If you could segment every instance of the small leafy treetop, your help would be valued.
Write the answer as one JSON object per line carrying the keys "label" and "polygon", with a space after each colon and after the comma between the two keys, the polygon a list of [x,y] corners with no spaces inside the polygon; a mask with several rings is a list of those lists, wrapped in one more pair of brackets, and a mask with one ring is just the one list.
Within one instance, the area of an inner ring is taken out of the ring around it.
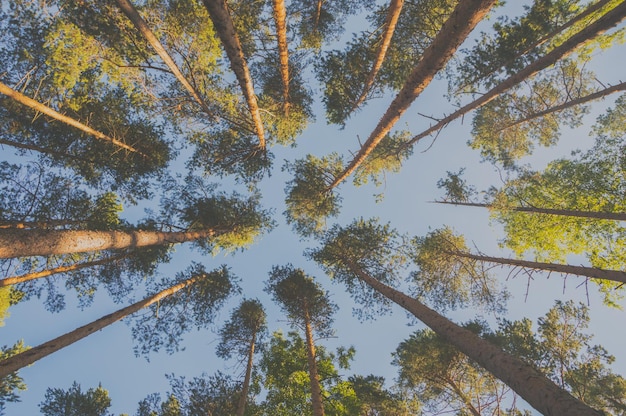
{"label": "small leafy treetop", "polygon": [[262,343],[263,336],[267,330],[266,323],[266,313],[261,303],[256,299],[244,299],[236,309],[232,313],[229,321],[227,321],[219,331],[220,338],[220,342],[217,347],[217,355],[222,358],[231,358],[234,354],[243,360],[248,355],[251,342]]}
{"label": "small leafy treetop", "polygon": [[151,352],[156,352],[163,348],[169,353],[173,353],[179,350],[183,334],[189,331],[194,327],[198,329],[205,328],[212,323],[217,312],[229,296],[240,291],[237,280],[225,265],[208,273],[203,265],[195,263],[183,272],[177,274],[174,278],[164,279],[155,285],[155,292],[191,278],[198,278],[196,282],[153,305],[142,315],[132,317],[133,324],[132,333],[137,343],[135,347],[135,354],[147,356]]}
{"label": "small leafy treetop", "polygon": [[100,386],[96,388],[91,388],[83,392],[80,385],[75,381],[67,391],[59,388],[48,388],[45,395],[45,400],[39,406],[42,414],[46,416],[83,416],[87,415],[94,416],[111,416],[114,414],[106,412],[111,405],[111,399],[109,398],[108,391]]}
{"label": "small leafy treetop", "polygon": [[333,315],[337,307],[329,298],[329,294],[311,277],[306,275],[303,270],[294,268],[291,264],[284,266],[274,266],[269,274],[269,279],[266,284],[265,291],[271,294],[273,298],[281,307],[291,322],[297,327],[304,328],[308,320],[315,331],[321,336],[328,336],[332,334]]}

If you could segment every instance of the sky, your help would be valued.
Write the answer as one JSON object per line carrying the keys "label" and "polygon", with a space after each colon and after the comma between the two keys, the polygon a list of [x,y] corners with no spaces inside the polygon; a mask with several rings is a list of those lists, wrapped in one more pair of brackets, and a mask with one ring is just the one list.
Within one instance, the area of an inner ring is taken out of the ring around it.
{"label": "sky", "polygon": [[[400,342],[422,326],[411,319],[398,307],[393,307],[392,313],[370,322],[360,323],[352,314],[353,302],[340,284],[335,284],[313,263],[302,256],[303,250],[319,245],[314,241],[301,241],[284,221],[284,188],[291,175],[280,170],[285,161],[293,161],[310,153],[321,157],[335,151],[348,155],[358,149],[359,140],[365,140],[392,99],[391,95],[372,101],[342,128],[326,125],[318,94],[314,109],[317,119],[300,137],[295,148],[273,147],[275,157],[272,175],[260,184],[263,207],[274,209],[278,226],[247,250],[233,255],[207,255],[186,246],[177,245],[172,261],[160,267],[158,275],[167,276],[184,269],[193,261],[202,262],[209,270],[226,263],[240,279],[244,297],[260,299],[268,313],[269,331],[290,331],[289,324],[263,289],[271,267],[291,263],[315,277],[330,293],[339,310],[335,317],[335,337],[316,341],[328,348],[353,345],[357,352],[351,369],[343,374],[380,375],[391,384],[398,370],[391,365],[391,354]],[[22,402],[7,405],[6,415],[35,415],[48,387],[68,389],[74,380],[85,390],[100,384],[109,391],[112,402],[111,412],[134,414],[139,401],[152,392],[164,393],[170,389],[164,374],[191,377],[222,371],[237,377],[242,376],[244,368],[231,361],[225,362],[214,355],[219,336],[216,332],[242,297],[234,297],[221,309],[212,328],[186,334],[182,344],[186,349],[173,355],[162,352],[145,358],[134,356],[130,327],[120,321],[20,371],[29,389],[21,394]],[[380,189],[369,186],[355,188],[349,180],[338,188],[343,200],[341,214],[328,222],[346,225],[355,217],[377,217],[402,232],[419,236],[444,225],[449,225],[486,253],[504,257],[510,254],[497,245],[503,233],[496,224],[491,224],[486,210],[466,207],[442,206],[428,202],[442,196],[435,183],[447,173],[465,167],[467,181],[481,190],[500,183],[499,172],[492,166],[481,162],[479,153],[466,146],[471,125],[469,116],[463,122],[455,121],[442,132],[432,147],[429,137],[420,142],[400,173],[388,175]],[[507,319],[536,318],[546,313],[556,299],[582,301],[590,306],[591,328],[595,341],[617,357],[612,370],[626,376],[626,335],[614,328],[624,320],[624,311],[605,307],[592,284],[586,292],[579,278],[537,274],[529,286],[524,276],[510,277],[507,269],[497,269],[496,273],[512,295],[508,305]],[[82,311],[76,307],[73,293],[67,293],[67,309],[53,315],[45,310],[36,298],[12,307],[5,326],[0,329],[0,344],[12,344],[19,338],[32,347],[123,307],[111,302],[104,293],[98,293],[92,306]],[[431,123],[419,113],[439,116],[451,112],[452,107],[445,99],[445,81],[438,79],[416,100],[396,127],[418,133]],[[567,157],[572,149],[590,147],[594,140],[587,133],[597,114],[615,99],[616,95],[594,105],[594,111],[585,118],[585,125],[575,130],[564,129],[559,145],[550,149],[539,148],[534,156],[524,161],[539,169],[556,157]],[[603,83],[614,84],[620,81],[620,71],[626,64],[626,53],[622,44],[595,57],[592,66]],[[148,201],[145,205],[129,208],[121,215],[132,221],[142,216],[142,210],[157,201]],[[466,310],[447,314],[455,321],[462,322],[476,317],[476,311]],[[519,10],[518,2],[497,12],[514,16]],[[347,33],[359,30],[357,18],[347,25]],[[0,149],[5,159],[12,160],[11,149]],[[384,199],[376,204],[373,195],[383,191]],[[487,29],[491,22],[482,22],[474,32]],[[495,316],[483,316],[492,322]]]}

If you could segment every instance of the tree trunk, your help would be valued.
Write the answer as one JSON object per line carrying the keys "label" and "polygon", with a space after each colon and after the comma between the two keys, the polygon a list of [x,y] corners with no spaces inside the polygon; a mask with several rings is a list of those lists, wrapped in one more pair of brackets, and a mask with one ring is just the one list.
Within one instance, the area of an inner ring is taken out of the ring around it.
{"label": "tree trunk", "polygon": [[259,147],[265,151],[266,146],[264,130],[256,97],[254,91],[252,79],[245,59],[240,41],[238,37],[225,0],[203,0],[204,5],[208,11],[216,31],[223,45],[233,71],[237,79],[248,106],[259,141]]}
{"label": "tree trunk", "polygon": [[314,18],[313,27],[313,32],[315,33],[317,32],[319,28],[319,24],[321,16],[322,8],[324,1],[325,0],[318,0],[316,6],[316,10]]}
{"label": "tree trunk", "polygon": [[332,189],[342,182],[365,160],[417,97],[429,84],[437,73],[442,69],[476,25],[488,12],[497,0],[482,0],[478,1],[464,1],[459,3],[442,27],[430,46],[424,52],[422,58],[413,70],[402,88],[362,147],[350,163],[340,175],[334,179],[328,190]]}
{"label": "tree trunk", "polygon": [[319,376],[317,371],[316,354],[308,308],[305,304],[304,310],[305,330],[307,349],[308,366],[311,390],[313,413],[314,416],[324,416],[324,408],[323,406],[321,388],[319,382]]}
{"label": "tree trunk", "polygon": [[129,0],[116,0],[118,5],[123,12],[144,37],[178,80],[191,95],[213,122],[217,119],[216,115],[211,111],[205,101],[201,98],[200,93],[196,90],[182,73],[174,61],[158,39]]}
{"label": "tree trunk", "polygon": [[273,14],[275,22],[279,57],[280,71],[283,87],[283,115],[288,116],[290,103],[289,94],[290,81],[289,70],[288,45],[287,41],[286,10],[284,0],[273,0]]}
{"label": "tree trunk", "polygon": [[378,281],[353,265],[350,265],[351,270],[365,283],[392,301],[396,303],[411,313],[441,337],[509,386],[534,408],[545,415],[588,415],[598,416],[604,414],[586,405],[555,384],[530,365],[516,357],[502,350],[468,330],[459,326],[415,299]]}
{"label": "tree trunk", "polygon": [[208,230],[181,232],[135,231],[88,231],[66,230],[26,230],[20,229],[8,230],[0,230],[0,259],[17,257],[44,256],[88,252],[100,250],[123,249],[186,242],[204,238],[211,238],[226,231]]}
{"label": "tree trunk", "polygon": [[465,405],[468,411],[474,416],[481,416],[480,412],[473,404],[470,398],[465,394],[457,383],[452,379],[447,376],[444,380],[445,383],[448,384],[453,391],[461,400]]}
{"label": "tree trunk", "polygon": [[617,282],[626,283],[626,272],[618,270],[609,270],[590,267],[569,265],[565,264],[547,263],[523,260],[495,257],[479,255],[458,251],[441,250],[443,252],[452,256],[456,256],[480,261],[520,267],[528,269],[555,272],[565,274],[571,274],[591,278],[609,280]]}
{"label": "tree trunk", "polygon": [[196,282],[200,277],[194,277],[160,292],[143,300],[105,316],[99,319],[54,339],[22,352],[4,360],[0,361],[0,379],[51,354],[84,338],[91,334],[163,299]]}
{"label": "tree trunk", "polygon": [[507,207],[500,207],[489,204],[465,202],[436,201],[436,203],[443,204],[447,204],[463,206],[480,207],[487,208],[491,210],[504,211],[513,211],[533,213],[575,217],[595,219],[600,219],[622,221],[626,221],[626,213],[620,212],[579,211],[575,210],[528,207],[519,206]]}
{"label": "tree trunk", "polygon": [[102,140],[107,141],[118,147],[145,157],[148,157],[136,149],[116,139],[110,137],[74,119],[64,115],[47,106],[32,99],[12,89],[3,83],[0,83],[0,93],[1,93],[30,108],[36,111],[46,115],[56,120],[76,128],[90,135]]}
{"label": "tree trunk", "polygon": [[365,100],[385,59],[387,51],[391,43],[395,28],[403,7],[404,0],[391,0],[388,10],[384,26],[384,29],[374,63],[366,80],[360,96],[354,104],[350,112],[354,112]]}
{"label": "tree trunk", "polygon": [[17,284],[57,274],[64,273],[114,262],[126,258],[130,256],[130,253],[125,253],[121,255],[112,256],[93,261],[77,263],[67,266],[61,266],[36,272],[29,273],[17,276],[13,276],[2,279],[0,279],[0,287],[2,287]]}
{"label": "tree trunk", "polygon": [[561,59],[571,54],[580,46],[620,23],[626,16],[626,3],[622,2],[595,22],[573,35],[562,44],[513,75],[506,79],[476,100],[462,107],[421,133],[415,136],[408,142],[402,146],[398,153],[407,148],[428,135],[441,129],[454,120],[486,104],[511,88],[542,70],[554,64]]}
{"label": "tree trunk", "polygon": [[253,363],[253,359],[255,347],[256,336],[256,332],[254,332],[252,338],[249,349],[246,369],[241,395],[239,399],[236,416],[244,416],[250,382]]}

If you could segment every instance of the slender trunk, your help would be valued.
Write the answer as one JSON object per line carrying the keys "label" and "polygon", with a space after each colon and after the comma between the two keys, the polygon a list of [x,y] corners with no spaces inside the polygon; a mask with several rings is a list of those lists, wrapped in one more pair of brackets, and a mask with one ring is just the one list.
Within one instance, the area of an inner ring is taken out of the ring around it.
{"label": "slender trunk", "polygon": [[584,211],[561,209],[555,209],[532,207],[515,206],[511,207],[500,207],[489,204],[465,202],[436,201],[436,203],[443,204],[447,204],[463,206],[480,207],[501,211],[513,211],[533,213],[554,215],[596,219],[600,219],[622,221],[626,221],[626,213],[622,212],[610,212]]}
{"label": "slender trunk", "polygon": [[503,351],[494,345],[468,330],[459,326],[415,299],[378,281],[354,265],[350,265],[351,270],[357,275],[359,279],[412,314],[430,328],[438,335],[508,385],[534,408],[545,415],[589,415],[598,416],[603,414],[591,408],[559,387],[530,365],[510,354]]}
{"label": "slender trunk", "polygon": [[521,267],[527,269],[555,272],[565,274],[571,274],[591,278],[609,280],[617,282],[626,283],[626,272],[618,270],[612,270],[590,267],[569,265],[565,264],[547,263],[523,260],[495,257],[479,255],[465,252],[457,251],[442,250],[443,252],[452,256],[456,256],[475,260],[485,262]]}
{"label": "slender trunk", "polygon": [[44,153],[56,156],[62,158],[70,158],[75,160],[79,160],[91,163],[95,160],[89,160],[85,158],[74,155],[45,148],[31,144],[26,144],[0,138],[0,145],[6,145],[20,149],[28,150],[33,151],[40,153]]}
{"label": "slender trunk", "polygon": [[177,65],[158,39],[129,0],[116,0],[118,5],[123,12],[144,37],[178,80],[200,106],[206,114],[210,116],[211,120],[217,120],[216,115],[212,112],[195,87],[194,88],[180,70]]}
{"label": "slender trunk", "polygon": [[206,230],[182,232],[136,231],[88,231],[66,230],[31,230],[15,229],[13,230],[0,230],[0,259],[20,257],[58,255],[65,254],[87,252],[102,250],[121,249],[133,248],[186,242],[204,238],[210,238],[225,232],[212,229]]}
{"label": "slender trunk", "polygon": [[67,124],[101,140],[107,141],[121,148],[131,152],[136,153],[142,156],[147,157],[147,156],[136,149],[116,139],[110,137],[74,119],[64,115],[47,106],[32,99],[12,89],[5,84],[0,83],[0,93],[1,93],[30,108],[63,123]]}
{"label": "slender trunk", "polygon": [[564,103],[529,115],[513,122],[497,130],[499,132],[543,116],[566,109],[571,107],[602,98],[615,92],[626,90],[626,82],[623,82],[596,92]]}
{"label": "slender trunk", "polygon": [[464,1],[459,3],[442,27],[430,46],[424,52],[422,58],[413,70],[402,88],[362,147],[350,163],[328,188],[330,190],[345,180],[369,155],[390,130],[412,103],[445,65],[476,25],[488,12],[497,0],[481,0],[479,1]]}
{"label": "slender trunk", "polygon": [[283,115],[288,116],[290,100],[289,97],[289,89],[290,83],[289,68],[288,47],[287,38],[286,15],[286,10],[284,0],[273,0],[273,13],[275,22],[279,57],[280,71],[283,87]]}
{"label": "slender trunk", "polygon": [[317,370],[316,355],[308,307],[304,305],[305,331],[307,350],[308,366],[311,390],[313,413],[314,416],[324,416],[324,411],[321,388],[319,382],[319,376]]}
{"label": "slender trunk", "polygon": [[244,416],[250,382],[253,363],[253,359],[255,347],[256,337],[256,332],[254,332],[252,338],[250,345],[248,354],[248,358],[244,380],[242,388],[241,396],[239,399],[236,416]]}
{"label": "slender trunk", "polygon": [[17,284],[57,274],[64,273],[101,265],[117,261],[129,257],[131,253],[125,253],[121,255],[112,256],[92,261],[74,264],[66,266],[61,266],[36,272],[29,273],[17,276],[13,276],[2,279],[0,279],[0,287]]}
{"label": "slender trunk", "polygon": [[354,104],[350,112],[355,111],[365,100],[374,83],[376,77],[383,63],[397,24],[405,0],[391,0],[384,25],[384,29],[373,65],[364,84],[363,89],[360,96]]}
{"label": "slender trunk", "polygon": [[472,403],[470,399],[462,390],[459,386],[452,378],[446,377],[443,381],[451,387],[454,392],[461,400],[472,415],[477,416],[481,416],[480,412]]}
{"label": "slender trunk", "polygon": [[314,17],[313,32],[317,32],[319,28],[319,24],[321,16],[322,8],[324,1],[325,0],[318,0],[317,3],[316,8],[316,12]]}
{"label": "slender trunk", "polygon": [[245,59],[240,41],[238,37],[225,0],[203,0],[204,5],[208,11],[216,31],[223,45],[233,71],[237,79],[248,106],[259,141],[259,147],[264,150],[266,146],[264,130],[250,72]]}
{"label": "slender trunk", "polygon": [[413,137],[410,141],[403,145],[401,149],[396,151],[399,153],[423,138],[441,129],[454,120],[486,104],[511,88],[542,70],[554,64],[561,59],[571,54],[580,46],[620,23],[626,16],[626,2],[623,2],[594,22],[574,35],[573,35],[562,44],[513,75],[506,79],[476,100],[462,107],[421,133]]}
{"label": "slender trunk", "polygon": [[163,299],[196,282],[200,278],[194,277],[183,282],[108,315],[104,316],[99,319],[56,338],[8,358],[4,360],[0,361],[0,379],[51,354],[84,338],[91,334]]}

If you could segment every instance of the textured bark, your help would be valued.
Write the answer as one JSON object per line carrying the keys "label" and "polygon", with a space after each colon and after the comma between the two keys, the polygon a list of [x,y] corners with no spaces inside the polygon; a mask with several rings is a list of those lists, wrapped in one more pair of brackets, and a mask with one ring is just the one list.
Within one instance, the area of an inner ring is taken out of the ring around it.
{"label": "textured bark", "polygon": [[0,379],[51,354],[84,338],[91,334],[104,328],[109,325],[126,317],[163,299],[196,282],[200,278],[194,277],[160,292],[143,300],[105,316],[99,319],[56,338],[8,358],[4,360],[0,361]]}
{"label": "textured bark", "polygon": [[259,147],[264,150],[266,146],[264,130],[250,72],[245,59],[240,41],[237,34],[225,0],[203,0],[204,5],[208,11],[217,33],[223,45],[231,67],[237,79],[248,106],[259,141]]}
{"label": "textured bark", "polygon": [[626,213],[620,212],[583,211],[562,209],[555,209],[531,207],[514,206],[512,207],[500,207],[488,204],[465,202],[436,201],[436,203],[443,204],[447,204],[463,206],[480,207],[501,211],[513,211],[563,216],[577,217],[581,218],[600,219],[622,221],[626,221]]}
{"label": "textured bark", "polygon": [[554,64],[561,59],[571,54],[580,46],[620,23],[626,16],[626,2],[623,2],[594,22],[574,35],[573,35],[562,44],[524,68],[517,73],[509,77],[477,99],[467,104],[441,120],[423,132],[415,136],[401,148],[398,152],[400,152],[416,143],[423,138],[441,129],[453,121],[471,111],[481,107],[513,87],[542,70]]}
{"label": "textured bark", "polygon": [[288,115],[290,102],[289,95],[290,76],[289,75],[289,66],[286,19],[286,10],[284,0],[273,0],[273,14],[275,22],[278,48],[279,55],[280,73],[283,86],[283,111],[284,115]]}
{"label": "textured bark", "polygon": [[412,314],[430,328],[441,337],[509,386],[535,409],[545,415],[581,415],[598,416],[603,414],[580,401],[548,379],[533,367],[514,356],[503,351],[494,345],[466,329],[461,327],[420,302],[380,282],[367,274],[358,267],[351,265],[351,269],[358,277],[362,281]]}
{"label": "textured bark", "polygon": [[253,359],[255,348],[256,336],[256,332],[254,332],[252,338],[249,349],[246,369],[241,395],[239,399],[236,416],[244,416],[250,382],[253,363]]}
{"label": "textured bark", "polygon": [[342,182],[366,159],[404,113],[410,105],[429,84],[437,73],[442,69],[476,25],[488,12],[497,0],[481,0],[479,1],[463,1],[459,3],[445,23],[429,47],[424,52],[421,60],[412,71],[404,85],[364,144],[354,158],[340,175],[336,177],[328,189],[331,190]]}
{"label": "textured bark", "polygon": [[146,157],[147,156],[136,149],[116,139],[110,137],[70,117],[64,115],[51,108],[16,91],[6,85],[7,84],[0,83],[0,93],[1,93],[30,108],[54,119],[78,129],[98,139],[106,141],[116,146],[126,150]]}
{"label": "textured bark", "polygon": [[626,283],[626,272],[618,270],[612,270],[581,266],[577,266],[564,264],[548,263],[530,261],[478,255],[465,252],[441,250],[446,254],[486,262],[521,267],[527,269],[555,272],[565,274],[570,274],[592,278],[608,280],[617,282]]}
{"label": "textured bark", "polygon": [[40,256],[56,255],[114,249],[123,249],[186,242],[204,238],[210,238],[220,234],[218,230],[209,230],[182,232],[134,231],[87,231],[65,230],[25,230],[21,229],[9,230],[0,230],[0,259],[17,257]]}
{"label": "textured bark", "polygon": [[93,261],[78,263],[66,266],[61,266],[36,272],[15,276],[8,277],[0,280],[0,287],[12,285],[50,276],[56,274],[64,273],[83,269],[113,262],[123,259],[130,256],[130,253],[126,253],[121,255],[108,257]]}
{"label": "textured bark", "polygon": [[313,413],[314,416],[324,416],[324,409],[322,399],[322,395],[317,368],[315,345],[314,343],[309,313],[306,305],[304,305],[304,315],[305,331],[307,350],[308,366],[311,390]]}
{"label": "textured bark", "polygon": [[178,80],[200,106],[206,114],[210,116],[211,120],[217,120],[216,115],[211,111],[206,103],[201,97],[200,93],[196,90],[182,73],[174,61],[158,39],[129,0],[116,0],[118,5],[123,12],[144,37]]}
{"label": "textured bark", "polygon": [[391,0],[388,10],[384,26],[384,30],[381,39],[380,44],[377,51],[375,60],[369,73],[360,96],[354,104],[351,110],[351,112],[355,111],[365,100],[374,83],[376,77],[383,63],[397,24],[400,15],[404,4],[404,0]]}

